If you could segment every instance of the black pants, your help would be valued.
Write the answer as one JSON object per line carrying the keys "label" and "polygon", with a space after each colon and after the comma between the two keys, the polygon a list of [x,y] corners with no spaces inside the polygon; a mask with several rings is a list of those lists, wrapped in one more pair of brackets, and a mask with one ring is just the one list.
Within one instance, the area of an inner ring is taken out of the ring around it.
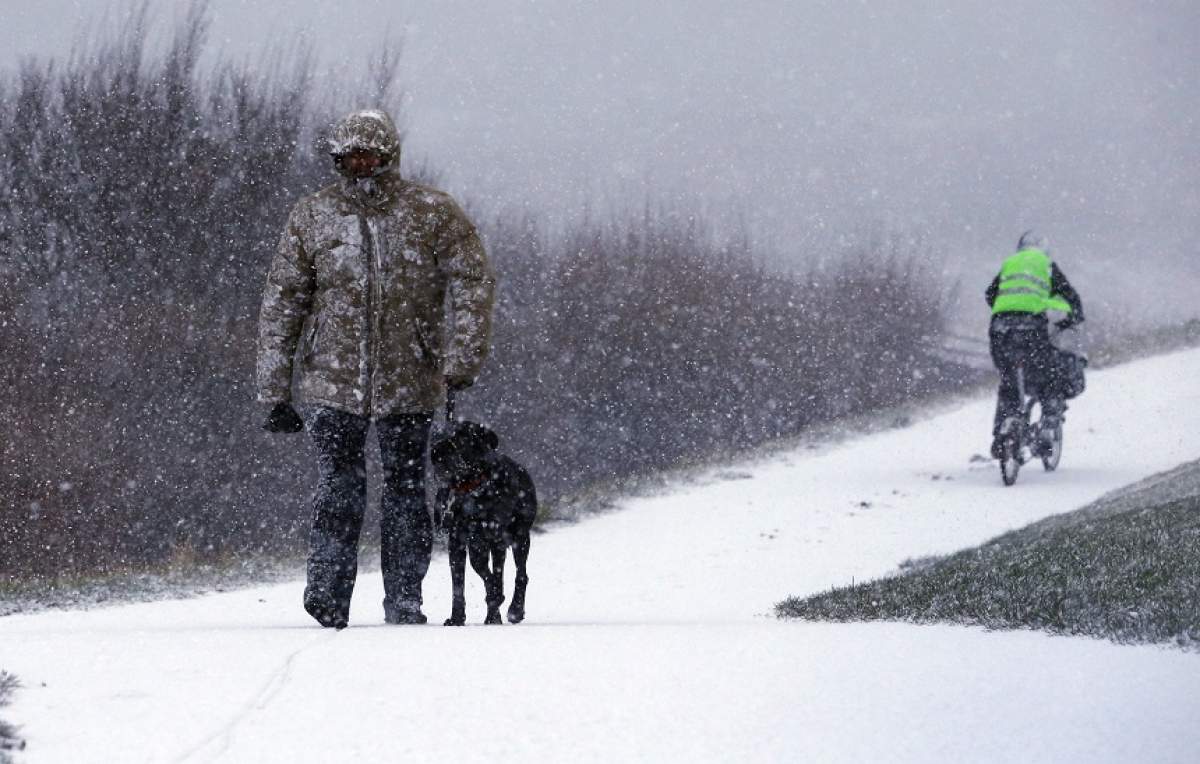
{"label": "black pants", "polygon": [[[333,409],[319,408],[309,418],[306,425],[318,452],[319,483],[314,500],[314,517],[311,532],[305,598],[336,609],[347,618],[356,576],[358,544],[366,505],[365,447],[370,423],[369,419]],[[421,585],[430,563],[432,532],[425,494],[424,472],[425,453],[432,417],[429,413],[395,415],[375,422],[384,473],[381,506],[381,563],[385,594],[384,609],[419,610],[422,600]]]}
{"label": "black pants", "polygon": [[1042,398],[1043,410],[1060,408],[1061,401],[1053,386],[1054,355],[1056,351],[1049,338],[1048,323],[1044,316],[1031,314],[1002,314],[993,315],[989,330],[990,349],[993,362],[1001,375],[993,431],[993,437],[999,434],[1003,420],[1010,416],[1019,416],[1023,405],[1018,380],[1018,368],[1023,364],[1026,391]]}

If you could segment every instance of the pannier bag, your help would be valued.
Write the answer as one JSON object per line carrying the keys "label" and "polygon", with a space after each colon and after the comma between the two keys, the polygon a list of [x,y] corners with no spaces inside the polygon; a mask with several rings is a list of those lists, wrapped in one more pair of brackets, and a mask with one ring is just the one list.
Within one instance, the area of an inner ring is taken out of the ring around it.
{"label": "pannier bag", "polygon": [[1085,390],[1085,369],[1088,363],[1087,358],[1082,355],[1061,349],[1057,349],[1056,355],[1055,374],[1057,385],[1065,399],[1075,398]]}

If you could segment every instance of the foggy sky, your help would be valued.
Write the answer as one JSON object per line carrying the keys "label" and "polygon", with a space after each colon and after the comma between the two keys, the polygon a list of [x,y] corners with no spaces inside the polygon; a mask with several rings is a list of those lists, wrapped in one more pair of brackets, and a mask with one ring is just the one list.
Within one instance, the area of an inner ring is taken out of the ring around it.
{"label": "foggy sky", "polygon": [[[961,275],[969,308],[1022,230],[1033,226],[1051,237],[1054,255],[1096,313],[1135,307],[1134,316],[1194,317],[1200,218],[1200,84],[1200,4],[1192,2],[819,2],[661,2],[467,2],[212,0],[212,49],[255,61],[270,46],[309,40],[322,58],[319,87],[335,88],[386,35],[404,35],[410,156],[426,156],[444,172],[449,190],[500,207],[526,205],[556,221],[599,207],[678,199],[718,220],[744,220],[787,264],[807,262],[838,238],[883,229],[919,235],[952,279]],[[82,23],[128,6],[123,0],[44,0],[35,10],[16,0],[0,0],[0,46],[10,71],[22,55],[65,56]],[[187,3],[156,2],[155,12],[167,19]]]}

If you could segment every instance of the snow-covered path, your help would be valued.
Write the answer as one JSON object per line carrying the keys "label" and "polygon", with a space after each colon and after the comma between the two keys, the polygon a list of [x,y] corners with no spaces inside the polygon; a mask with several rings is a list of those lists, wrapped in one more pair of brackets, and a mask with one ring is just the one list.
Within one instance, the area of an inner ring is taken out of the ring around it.
{"label": "snow-covered path", "polygon": [[[913,425],[814,451],[802,450],[721,469],[660,496],[628,500],[623,509],[534,537],[527,623],[513,627],[384,627],[378,573],[362,576],[349,629],[339,633],[317,629],[299,607],[301,582],[192,599],[0,618],[0,667],[18,674],[26,685],[5,717],[24,726],[27,761],[578,761],[1021,760],[1194,761],[1200,710],[1200,662],[1195,655],[1162,648],[1118,646],[1093,640],[937,626],[784,623],[768,616],[776,600],[890,572],[904,558],[953,551],[1049,514],[1074,509],[1107,491],[1200,455],[1200,351],[1185,351],[1090,375],[1088,393],[1071,407],[1063,465],[1052,475],[1027,467],[1015,488],[1003,488],[994,464],[968,461],[985,446],[993,402],[980,400]],[[449,612],[445,559],[436,559],[426,586],[427,611],[438,624]],[[482,594],[470,573],[469,620],[482,620]]]}

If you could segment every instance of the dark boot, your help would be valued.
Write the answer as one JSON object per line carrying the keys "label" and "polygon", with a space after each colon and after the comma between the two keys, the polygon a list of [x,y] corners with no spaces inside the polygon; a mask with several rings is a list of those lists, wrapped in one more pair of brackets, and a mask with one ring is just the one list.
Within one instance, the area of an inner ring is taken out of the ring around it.
{"label": "dark boot", "polygon": [[1041,402],[1041,420],[1043,427],[1050,428],[1060,425],[1065,421],[1065,412],[1067,409],[1067,403],[1061,398],[1049,398]]}
{"label": "dark boot", "polygon": [[323,627],[340,630],[348,627],[348,610],[343,609],[331,596],[317,590],[306,589],[304,597],[304,609]]}
{"label": "dark boot", "polygon": [[394,604],[384,601],[385,623],[396,625],[418,625],[427,623],[427,617],[421,612],[419,603],[409,602]]}

